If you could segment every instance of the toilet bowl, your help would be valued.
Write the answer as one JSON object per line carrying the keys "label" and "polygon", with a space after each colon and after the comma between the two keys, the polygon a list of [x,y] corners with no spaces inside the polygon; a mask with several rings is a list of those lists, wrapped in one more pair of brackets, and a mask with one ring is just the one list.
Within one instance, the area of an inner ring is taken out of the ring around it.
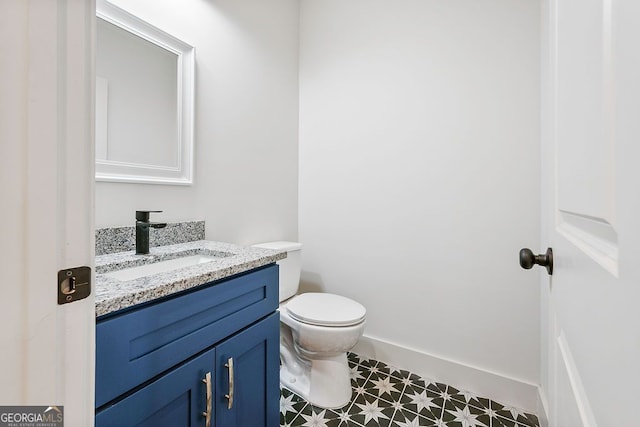
{"label": "toilet bowl", "polygon": [[273,242],[254,246],[272,249],[287,250],[288,258],[279,262],[280,268],[280,384],[290,389],[317,407],[334,409],[345,406],[351,399],[350,371],[348,365],[346,353],[356,344],[363,333],[366,321],[366,308],[359,303],[343,296],[325,293],[307,293],[296,295],[300,274],[300,244],[291,242]]}

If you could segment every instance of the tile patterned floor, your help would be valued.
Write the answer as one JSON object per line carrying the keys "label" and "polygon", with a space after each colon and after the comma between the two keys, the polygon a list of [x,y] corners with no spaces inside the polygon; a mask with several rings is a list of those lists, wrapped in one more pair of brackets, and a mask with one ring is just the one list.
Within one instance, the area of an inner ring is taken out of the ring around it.
{"label": "tile patterned floor", "polygon": [[286,388],[281,388],[280,409],[280,424],[284,427],[416,427],[426,426],[447,427],[539,427],[537,416],[522,411],[447,385],[429,381],[407,371],[394,368],[376,360],[364,359],[353,353],[348,354],[353,390],[352,401],[344,407],[336,410],[317,408]]}

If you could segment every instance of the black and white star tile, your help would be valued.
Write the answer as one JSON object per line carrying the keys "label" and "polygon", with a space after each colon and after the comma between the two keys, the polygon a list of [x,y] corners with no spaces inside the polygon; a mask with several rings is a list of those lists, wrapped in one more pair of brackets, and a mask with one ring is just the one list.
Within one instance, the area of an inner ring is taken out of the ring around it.
{"label": "black and white star tile", "polygon": [[342,408],[332,410],[315,407],[288,389],[281,387],[280,408],[280,426],[285,427],[484,427],[539,427],[538,419],[535,415],[447,385],[430,381],[405,370],[398,369],[376,360],[362,358],[352,352],[348,354],[353,391],[352,400]]}

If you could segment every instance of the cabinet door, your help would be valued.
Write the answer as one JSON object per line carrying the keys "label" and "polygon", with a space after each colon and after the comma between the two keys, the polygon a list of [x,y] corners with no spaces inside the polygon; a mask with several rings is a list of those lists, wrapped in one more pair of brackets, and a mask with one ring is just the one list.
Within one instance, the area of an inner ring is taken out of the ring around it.
{"label": "cabinet door", "polygon": [[[156,427],[188,427],[205,426],[205,418],[203,414],[207,409],[206,398],[207,385],[202,381],[207,373],[211,373],[211,386],[213,403],[215,400],[214,368],[215,358],[215,349],[212,349],[178,367],[122,400],[105,408],[96,414],[95,427],[120,427],[133,426]],[[211,408],[211,421],[215,420],[214,408]]]}
{"label": "cabinet door", "polygon": [[[279,427],[279,313],[276,312],[220,344],[217,348],[217,356],[216,427]],[[229,396],[233,393],[233,401]]]}

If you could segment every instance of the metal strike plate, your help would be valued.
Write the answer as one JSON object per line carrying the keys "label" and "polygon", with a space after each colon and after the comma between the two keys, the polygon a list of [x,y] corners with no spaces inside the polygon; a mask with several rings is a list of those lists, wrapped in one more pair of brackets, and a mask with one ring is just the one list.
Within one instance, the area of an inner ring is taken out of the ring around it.
{"label": "metal strike plate", "polygon": [[91,268],[86,266],[79,267],[61,270],[58,273],[58,304],[60,305],[83,299],[87,297],[91,294]]}

